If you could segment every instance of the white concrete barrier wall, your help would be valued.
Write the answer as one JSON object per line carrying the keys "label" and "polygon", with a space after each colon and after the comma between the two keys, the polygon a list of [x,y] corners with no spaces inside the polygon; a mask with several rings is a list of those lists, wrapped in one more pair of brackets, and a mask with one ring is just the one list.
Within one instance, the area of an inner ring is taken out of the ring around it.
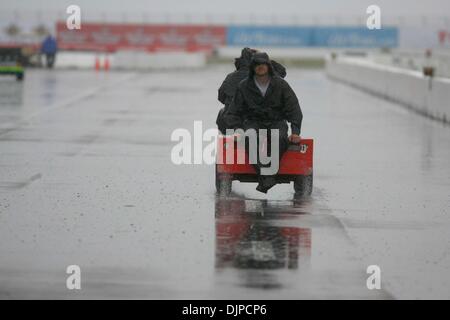
{"label": "white concrete barrier wall", "polygon": [[389,53],[381,51],[372,51],[368,52],[371,60],[380,64],[393,66],[411,70],[421,70],[423,66],[432,66],[436,68],[435,75],[439,77],[450,78],[450,51],[447,49],[438,49],[436,48],[431,51],[431,56],[427,58],[425,53],[425,49],[416,50],[392,49]]}
{"label": "white concrete barrier wall", "polygon": [[[365,55],[369,54],[373,55],[380,50],[379,49],[357,48],[325,48],[303,47],[295,48],[285,47],[255,47],[255,49],[263,52],[267,52],[271,59],[276,59],[298,60],[305,59],[324,59],[329,56],[331,52],[341,54],[351,53],[361,55]],[[243,46],[222,46],[216,48],[216,53],[219,58],[233,59],[240,56]]]}
{"label": "white concrete barrier wall", "polygon": [[326,68],[327,75],[332,78],[342,81],[382,97],[402,104],[422,114],[445,122],[450,123],[450,79],[442,78],[431,78],[423,76],[422,72],[401,69],[399,68],[377,64],[373,62],[358,58],[338,58],[336,59],[327,59]]}
{"label": "white concrete barrier wall", "polygon": [[106,57],[103,55],[98,55],[94,53],[90,52],[80,52],[62,51],[57,54],[55,62],[55,68],[68,68],[91,69],[95,69],[95,61],[96,57],[104,62],[103,59]]}
{"label": "white concrete barrier wall", "polygon": [[[260,51],[267,52],[272,59],[325,59],[326,57],[330,53],[331,49],[325,48],[276,48],[278,47],[264,48],[258,47],[257,49]],[[217,48],[216,51],[217,56],[221,58],[226,58],[231,60],[236,57],[240,56],[243,46],[223,46]],[[337,49],[336,52],[346,51],[341,49],[342,50]]]}
{"label": "white concrete barrier wall", "polygon": [[134,69],[138,70],[143,69],[160,69],[183,68],[194,68],[206,66],[206,54],[201,52],[190,53],[186,52],[165,52],[151,53],[135,51],[120,51],[115,54],[114,68],[123,69]]}
{"label": "white concrete barrier wall", "polygon": [[432,90],[435,94],[430,95],[428,103],[432,106],[432,110],[434,111],[436,116],[442,119],[448,123],[450,123],[450,79],[441,79],[437,81],[433,81],[433,85]]}
{"label": "white concrete barrier wall", "polygon": [[101,71],[107,66],[111,69],[144,70],[155,69],[190,68],[196,68],[206,66],[206,54],[201,52],[190,53],[186,52],[161,52],[153,53],[138,51],[121,51],[111,54],[107,54],[91,52],[82,52],[62,51],[57,54],[55,65],[56,68],[68,68],[91,69],[95,69],[97,63]]}

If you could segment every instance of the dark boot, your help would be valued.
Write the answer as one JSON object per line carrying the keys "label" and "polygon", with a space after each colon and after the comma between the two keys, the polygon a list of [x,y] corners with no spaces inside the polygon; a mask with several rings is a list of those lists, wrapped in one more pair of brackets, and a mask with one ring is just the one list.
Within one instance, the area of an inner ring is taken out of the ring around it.
{"label": "dark boot", "polygon": [[267,191],[277,184],[275,176],[260,176],[258,185],[256,188],[256,190],[261,192],[263,193],[267,193]]}

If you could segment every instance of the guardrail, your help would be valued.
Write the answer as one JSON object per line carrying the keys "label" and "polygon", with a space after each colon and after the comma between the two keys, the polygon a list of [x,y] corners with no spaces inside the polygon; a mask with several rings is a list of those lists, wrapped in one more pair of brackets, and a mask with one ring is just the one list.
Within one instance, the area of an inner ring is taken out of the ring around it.
{"label": "guardrail", "polygon": [[341,81],[363,90],[384,98],[401,104],[418,113],[433,119],[441,121],[445,123],[450,123],[450,79],[426,76],[422,72],[402,69],[397,67],[381,65],[366,59],[356,58],[342,58],[337,57],[327,59],[326,68],[327,75],[331,78]]}
{"label": "guardrail", "polygon": [[436,76],[450,78],[450,50],[446,49],[424,50],[415,50],[393,49],[387,53],[377,52],[372,52],[369,57],[375,62],[386,65],[394,66],[411,70],[422,71],[424,66],[433,67],[435,72],[434,73]]}

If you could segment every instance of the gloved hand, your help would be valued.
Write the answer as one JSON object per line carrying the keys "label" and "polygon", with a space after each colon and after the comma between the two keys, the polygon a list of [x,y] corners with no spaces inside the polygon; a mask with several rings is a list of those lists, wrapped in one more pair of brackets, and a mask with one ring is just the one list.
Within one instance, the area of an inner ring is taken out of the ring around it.
{"label": "gloved hand", "polygon": [[299,144],[301,140],[301,137],[300,136],[295,134],[291,134],[288,139],[289,139],[290,142],[294,144]]}

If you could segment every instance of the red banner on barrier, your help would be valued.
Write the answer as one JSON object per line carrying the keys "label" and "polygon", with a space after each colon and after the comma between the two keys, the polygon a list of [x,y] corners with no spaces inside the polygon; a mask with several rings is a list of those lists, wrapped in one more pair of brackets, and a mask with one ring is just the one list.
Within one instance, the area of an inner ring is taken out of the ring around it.
{"label": "red banner on barrier", "polygon": [[58,22],[56,27],[57,31],[58,47],[62,49],[108,51],[112,52],[121,49],[137,49],[150,51],[171,50],[196,51],[209,51],[216,47],[225,44],[225,27],[219,26],[191,25],[157,25],[141,24],[83,23],[80,30],[68,30],[66,26],[65,22]]}

